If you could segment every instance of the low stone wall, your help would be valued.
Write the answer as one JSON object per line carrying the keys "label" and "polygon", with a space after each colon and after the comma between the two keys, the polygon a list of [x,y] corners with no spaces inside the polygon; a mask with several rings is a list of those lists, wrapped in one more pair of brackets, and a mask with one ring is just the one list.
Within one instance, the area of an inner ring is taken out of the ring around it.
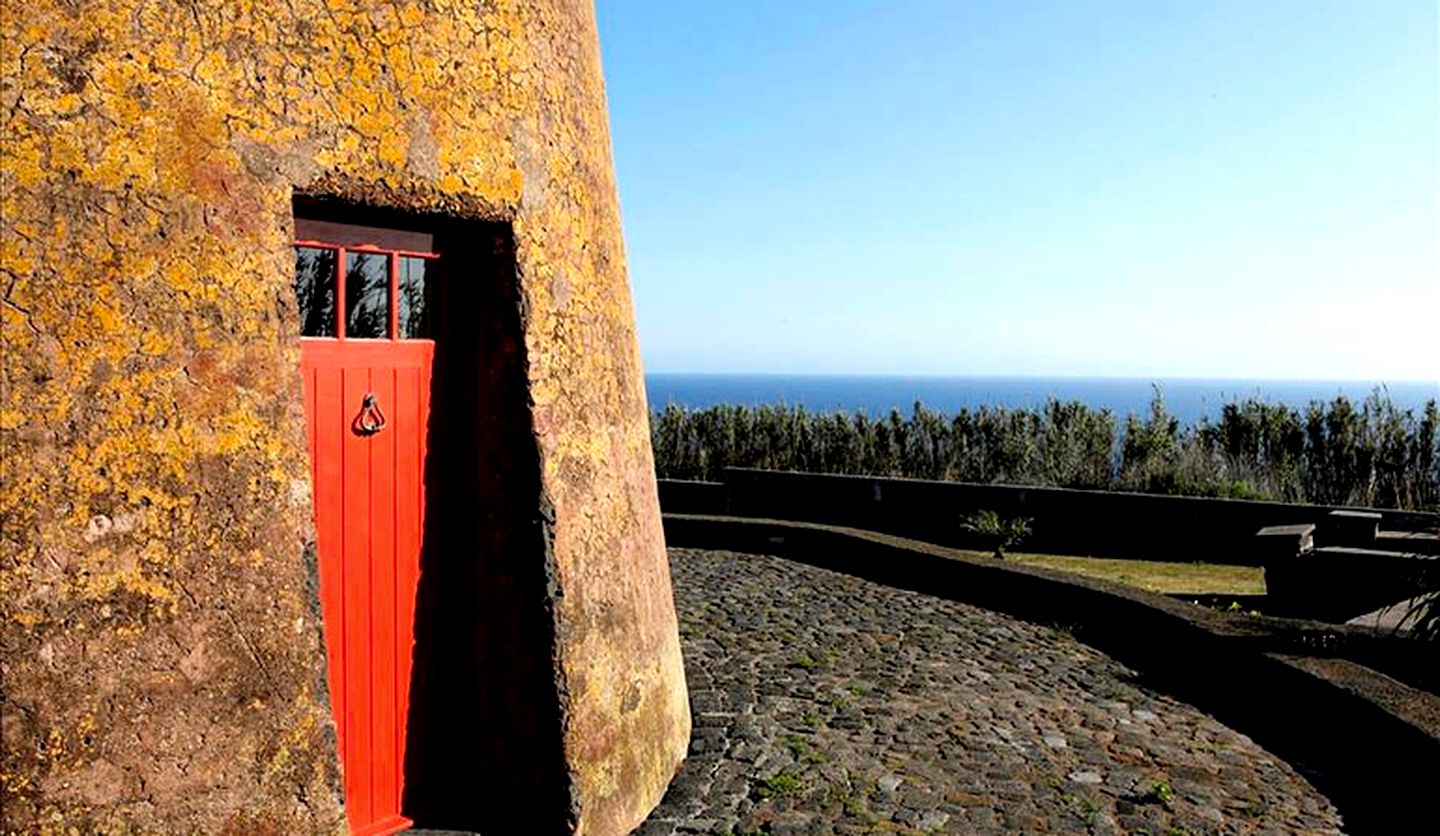
{"label": "low stone wall", "polygon": [[966,602],[1069,630],[1078,638],[1139,670],[1146,683],[1190,702],[1294,764],[1339,807],[1351,832],[1408,832],[1433,817],[1430,772],[1413,764],[1434,764],[1440,756],[1440,699],[1436,695],[1440,647],[1367,629],[1281,619],[1222,614],[1120,585],[965,555],[934,545],[856,529],[763,519],[667,514],[664,527],[669,545],[782,556],[901,588]]}
{"label": "low stone wall", "polygon": [[1329,621],[1344,621],[1440,587],[1440,557],[1339,546],[1316,548],[1307,552],[1267,563],[1265,569],[1267,594],[1266,611],[1275,614],[1292,614]]}
{"label": "low stone wall", "polygon": [[725,483],[719,482],[673,480],[660,479],[658,483],[662,511],[666,513],[730,514],[729,489]]}
{"label": "low stone wall", "polygon": [[1440,556],[1440,536],[1433,532],[1407,531],[1403,532],[1389,531],[1380,531],[1374,540],[1375,548],[1387,551],[1396,551],[1414,554]]}
{"label": "low stone wall", "polygon": [[[1031,517],[1033,533],[1020,548],[1045,553],[1120,558],[1262,565],[1262,558],[1249,550],[1256,531],[1266,526],[1307,523],[1322,525],[1334,507],[1024,486],[979,484],[785,472],[727,468],[720,483],[660,480],[661,506],[668,513],[727,514],[848,525],[960,548],[983,548],[983,544],[960,528],[960,515],[984,508],[1005,517]],[[1381,528],[1412,531],[1440,529],[1440,514],[1384,511]]]}

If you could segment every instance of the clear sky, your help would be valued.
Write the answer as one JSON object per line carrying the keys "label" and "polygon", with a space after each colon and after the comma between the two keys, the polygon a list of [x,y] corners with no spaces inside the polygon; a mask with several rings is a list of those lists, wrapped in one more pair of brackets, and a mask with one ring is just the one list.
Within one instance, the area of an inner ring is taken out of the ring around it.
{"label": "clear sky", "polygon": [[715,3],[681,0],[597,0],[630,273],[647,371],[1435,380],[1440,376],[1440,92],[1435,0],[787,0]]}

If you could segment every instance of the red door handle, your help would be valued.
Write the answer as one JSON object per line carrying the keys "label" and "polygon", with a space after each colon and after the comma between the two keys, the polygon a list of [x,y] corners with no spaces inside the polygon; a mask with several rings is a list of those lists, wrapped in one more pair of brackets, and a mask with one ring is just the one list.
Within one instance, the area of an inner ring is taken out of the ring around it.
{"label": "red door handle", "polygon": [[372,393],[367,393],[362,400],[361,409],[352,422],[352,429],[357,435],[368,436],[374,435],[384,429],[387,423],[387,419],[379,407],[377,397]]}

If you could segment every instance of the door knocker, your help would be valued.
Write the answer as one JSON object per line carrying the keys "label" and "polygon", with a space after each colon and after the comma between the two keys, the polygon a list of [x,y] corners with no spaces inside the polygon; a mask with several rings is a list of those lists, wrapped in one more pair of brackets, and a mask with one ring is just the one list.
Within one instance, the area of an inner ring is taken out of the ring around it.
{"label": "door knocker", "polygon": [[362,401],[361,409],[352,422],[352,429],[357,435],[366,436],[371,436],[376,434],[386,427],[387,420],[383,412],[379,409],[378,401],[374,393],[366,393]]}

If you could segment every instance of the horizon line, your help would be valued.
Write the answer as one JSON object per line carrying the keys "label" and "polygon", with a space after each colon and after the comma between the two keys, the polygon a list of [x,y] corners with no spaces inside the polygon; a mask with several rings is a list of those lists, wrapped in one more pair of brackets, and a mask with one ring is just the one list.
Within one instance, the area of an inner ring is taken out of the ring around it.
{"label": "horizon line", "polygon": [[1370,378],[1312,377],[1257,377],[1206,375],[1138,375],[1128,374],[1108,375],[1104,374],[984,373],[899,372],[727,371],[686,371],[645,369],[645,376],[660,375],[702,377],[777,377],[800,378],[920,378],[943,379],[1022,379],[1046,381],[1061,380],[1101,380],[1163,382],[1288,383],[1317,383],[1364,384],[1380,386],[1397,385],[1433,385],[1440,389],[1440,379],[1374,377]]}

